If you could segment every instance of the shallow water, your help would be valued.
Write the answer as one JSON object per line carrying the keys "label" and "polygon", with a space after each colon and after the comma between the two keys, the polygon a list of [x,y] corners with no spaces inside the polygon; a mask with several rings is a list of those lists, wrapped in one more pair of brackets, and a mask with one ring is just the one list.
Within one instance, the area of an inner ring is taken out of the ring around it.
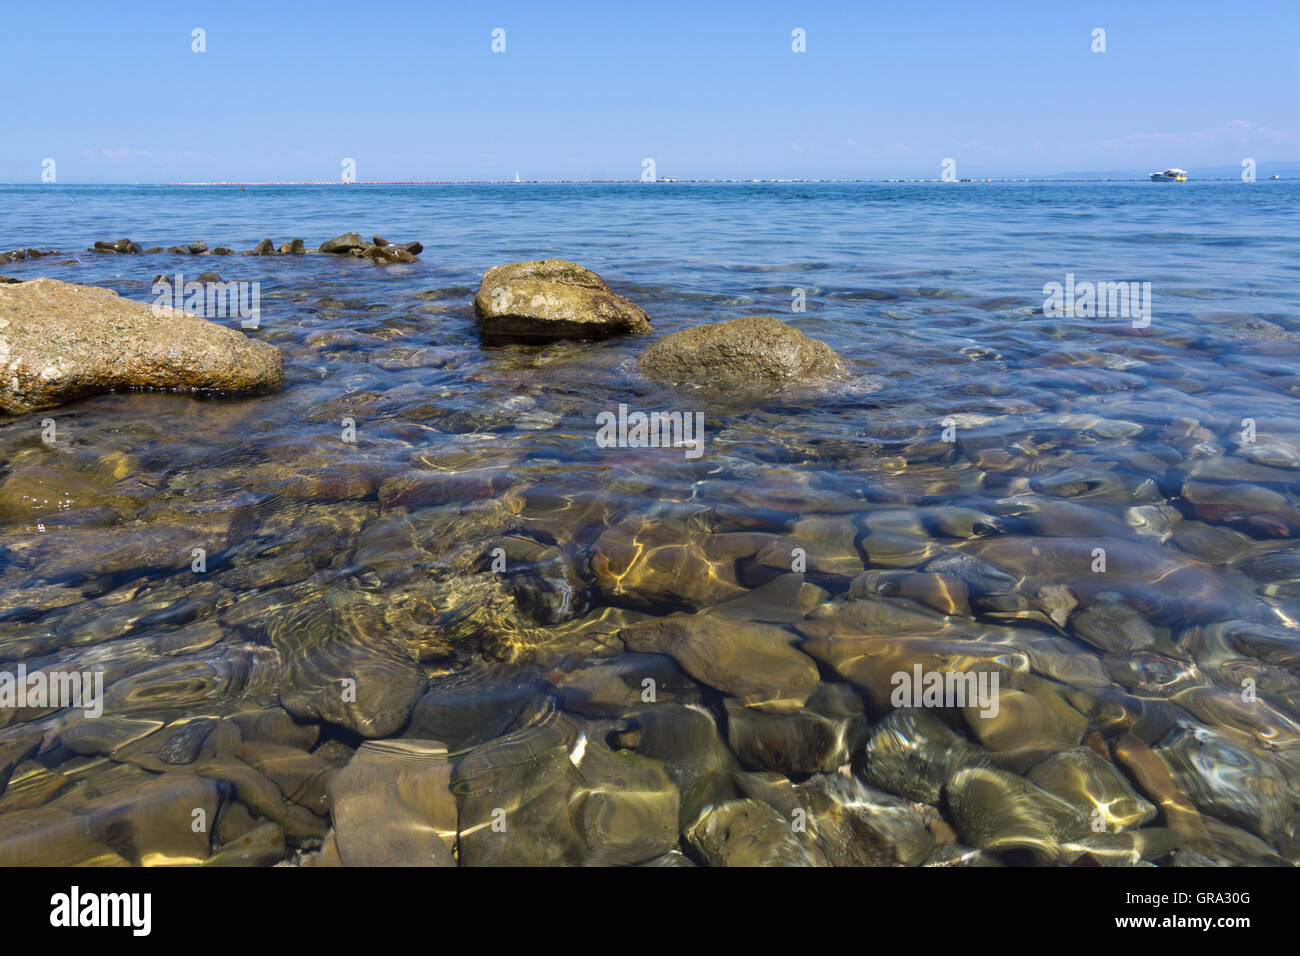
{"label": "shallow water", "polygon": [[[287,386],[274,396],[216,402],[159,394],[108,394],[0,425],[0,670],[105,670],[105,719],[89,722],[73,709],[0,709],[0,765],[14,768],[0,799],[0,861],[198,862],[264,818],[282,837],[243,861],[393,862],[431,822],[444,848],[418,851],[442,862],[1019,862],[1296,863],[1297,791],[1300,761],[1300,235],[1293,218],[1300,185],[1219,183],[315,187],[0,187],[0,249],[31,246],[70,253],[2,267],[6,274],[104,285],[146,302],[158,272],[261,282],[261,338],[284,351]],[[646,339],[489,348],[476,334],[470,302],[486,267],[551,255],[579,261],[648,311],[657,335],[745,314],[775,314],[841,353],[851,380],[827,393],[790,391],[761,401],[650,384],[634,368]],[[339,257],[108,256],[80,251],[99,238],[251,248],[259,239],[321,241],[348,229],[425,243],[420,263],[382,267]],[[1000,715],[953,708],[893,713],[891,677],[922,670],[999,672]],[[705,450],[597,448],[596,415],[618,407],[705,413]],[[1077,280],[1151,282],[1151,321],[1043,316],[1044,285]],[[738,860],[716,836],[727,829],[757,833],[771,857]],[[194,839],[188,816],[205,799],[220,826]],[[833,808],[864,805],[871,821],[846,826]],[[787,826],[793,808],[812,813],[809,833]],[[383,817],[395,835],[356,836]]]}

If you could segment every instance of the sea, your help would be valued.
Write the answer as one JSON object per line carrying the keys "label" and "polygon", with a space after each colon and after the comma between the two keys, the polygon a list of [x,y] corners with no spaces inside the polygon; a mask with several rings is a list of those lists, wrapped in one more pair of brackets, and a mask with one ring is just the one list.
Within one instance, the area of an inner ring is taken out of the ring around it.
{"label": "sea", "polygon": [[[1300,181],[1251,182],[681,183],[257,186],[0,185],[0,248],[57,252],[0,266],[0,275],[96,285],[153,304],[159,276],[256,284],[259,321],[211,317],[283,352],[286,384],[273,394],[229,399],[126,390],[0,421],[0,672],[103,673],[102,716],[67,705],[0,708],[0,863],[206,862],[252,831],[281,834],[250,862],[400,862],[440,799],[434,857],[450,864],[942,864],[1295,865],[1300,845]],[[582,264],[649,314],[648,336],[506,344],[481,337],[472,302],[489,267],[554,257]],[[844,377],[762,390],[653,382],[638,372],[637,357],[663,335],[744,316],[773,316],[839,353]],[[700,417],[700,452],[597,441],[601,419],[622,409]],[[329,254],[242,256],[260,241],[320,243],[350,231],[424,246],[416,262],[385,265]],[[913,676],[996,673],[1001,705],[893,692]],[[92,245],[126,237],[147,249],[205,242],[235,255],[104,254]],[[438,792],[413,808],[407,784],[376,793],[358,765],[411,774]],[[59,810],[138,826],[126,843],[74,825]],[[793,805],[830,815],[809,833],[783,826]],[[380,805],[386,828],[412,826],[410,841],[355,827]],[[196,798],[228,825],[198,834],[189,825]],[[197,795],[196,779],[231,783]]]}

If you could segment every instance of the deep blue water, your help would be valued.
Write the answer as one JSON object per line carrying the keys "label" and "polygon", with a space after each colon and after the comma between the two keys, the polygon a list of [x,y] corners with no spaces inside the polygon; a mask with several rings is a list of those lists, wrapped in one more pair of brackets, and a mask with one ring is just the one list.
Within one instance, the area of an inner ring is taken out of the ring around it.
{"label": "deep blue water", "polygon": [[[736,285],[719,277],[735,271],[762,270],[765,285],[811,279],[829,291],[852,292],[879,276],[895,280],[945,275],[970,294],[1036,297],[1042,284],[1066,271],[1149,278],[1175,314],[1185,297],[1231,303],[1260,296],[1295,306],[1300,182],[1250,183],[692,184],[200,187],[128,186],[0,186],[0,249],[33,245],[78,251],[97,239],[128,235],[148,247],[196,240],[248,249],[261,238],[305,237],[309,246],[349,229],[421,239],[427,250],[424,258],[438,268],[482,269],[501,260],[563,255],[639,283],[684,286],[682,292],[727,293]],[[756,299],[757,304],[781,308],[786,302]]]}

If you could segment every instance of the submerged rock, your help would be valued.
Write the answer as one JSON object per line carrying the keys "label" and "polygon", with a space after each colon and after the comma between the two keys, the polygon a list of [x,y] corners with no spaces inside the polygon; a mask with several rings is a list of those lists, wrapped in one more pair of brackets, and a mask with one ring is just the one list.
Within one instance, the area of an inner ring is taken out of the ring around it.
{"label": "submerged rock", "polygon": [[268,818],[281,826],[287,836],[294,838],[312,838],[322,836],[326,831],[326,823],[321,815],[289,798],[271,778],[237,756],[217,756],[199,765],[196,771],[197,776],[222,781],[234,790],[234,796],[254,814]]}
{"label": "submerged rock", "polygon": [[1156,816],[1156,808],[1137,794],[1120,771],[1109,761],[1087,747],[1077,747],[1061,752],[1037,764],[1027,772],[1026,777],[1029,781],[1071,803],[1089,815],[1092,829],[1103,826],[1108,833],[1139,827],[1151,821]]}
{"label": "submerged rock", "polygon": [[[1203,817],[1205,840],[1199,847],[1182,846],[1173,855],[1173,866],[1221,867],[1230,866],[1281,866],[1294,865],[1295,853],[1291,854],[1291,861],[1286,860],[1266,843],[1250,833],[1211,817]],[[1153,828],[1135,831],[1139,834],[1148,832]]]}
{"label": "submerged rock", "polygon": [[262,742],[283,745],[303,750],[308,749],[315,745],[320,735],[320,727],[314,724],[298,724],[294,722],[288,712],[280,707],[250,709],[233,714],[231,719],[241,730],[242,739],[246,742]]}
{"label": "submerged rock", "polygon": [[615,292],[595,273],[566,260],[550,259],[515,263],[491,268],[485,272],[474,302],[476,318],[482,333],[491,338],[527,340],[548,340],[564,338],[590,338],[624,334],[640,335],[651,331],[651,325],[644,310]]}
{"label": "submerged rock", "polygon": [[268,822],[255,827],[248,832],[223,845],[204,862],[203,866],[216,867],[252,867],[271,866],[285,857],[285,835],[283,829],[275,822]]}
{"label": "submerged rock", "polygon": [[553,713],[545,720],[470,750],[455,765],[451,786],[459,801],[460,861],[465,866],[500,865],[578,865],[587,850],[575,811],[585,782],[571,756],[581,731],[580,723]]}
{"label": "submerged rock", "polygon": [[770,714],[746,706],[731,697],[725,700],[728,743],[746,767],[792,775],[833,772],[849,761],[865,726],[862,701],[847,685],[824,683],[819,685],[804,707],[792,714]]}
{"label": "submerged rock", "polygon": [[[1110,538],[1010,537],[980,539],[966,545],[964,558],[974,558],[977,563],[953,561],[951,573],[965,580],[973,595],[1014,596],[1022,599],[1031,607],[1040,607],[1052,588],[1066,586],[1082,608],[1119,599],[1140,610],[1151,622],[1215,619],[1250,608],[1252,602],[1238,576],[1188,558],[1154,543]],[[937,561],[929,563],[927,570],[949,570]],[[988,572],[977,576],[977,569]],[[1059,625],[1064,621],[1053,615]]]}
{"label": "submerged rock", "polygon": [[253,394],[283,386],[283,358],[277,347],[251,340],[237,331],[169,308],[157,313],[149,306],[122,298],[110,290],[40,278],[0,290],[0,413],[19,414],[52,407],[81,397],[126,388],[149,388],[211,394]]}
{"label": "submerged rock", "polygon": [[623,744],[639,754],[661,762],[680,793],[680,825],[684,827],[693,821],[705,807],[740,796],[735,780],[743,775],[735,756],[720,739],[718,728],[711,713],[702,707],[668,702],[651,703],[627,719],[628,731],[621,735]]}
{"label": "submerged rock", "polygon": [[976,741],[998,753],[1021,769],[1052,753],[1073,747],[1080,742],[1087,728],[1087,719],[1070,705],[1058,688],[1051,682],[1031,676],[1020,678],[1026,689],[1000,688],[995,697],[995,707],[985,708],[982,703],[970,704],[961,709],[967,725]]}
{"label": "submerged rock", "polygon": [[0,797],[0,814],[26,809],[34,809],[51,801],[71,784],[71,780],[64,774],[31,760],[27,760],[15,767]]}
{"label": "submerged rock", "polygon": [[521,609],[540,624],[559,624],[585,612],[588,607],[587,588],[570,556],[558,547],[544,545],[524,536],[512,535],[491,542],[488,553],[503,552],[506,558],[506,569],[503,573],[508,579]]}
{"label": "submerged rock", "polygon": [[1205,821],[1191,801],[1175,781],[1166,762],[1135,735],[1125,733],[1115,740],[1111,748],[1115,758],[1129,773],[1140,787],[1162,810],[1164,824],[1178,834],[1183,847],[1199,852],[1210,848],[1212,840]]}
{"label": "submerged rock", "polygon": [[945,614],[967,618],[971,617],[968,589],[960,579],[948,574],[915,572],[900,570],[872,570],[858,576],[851,582],[850,597],[867,598],[877,597],[910,599]]}
{"label": "submerged rock", "polygon": [[283,658],[284,669],[280,687],[281,702],[292,715],[301,719],[326,719],[367,737],[385,737],[405,725],[415,703],[424,692],[428,683],[418,666],[390,634],[381,609],[368,604],[356,604],[337,609],[304,607],[275,619],[269,630],[271,640]]}
{"label": "submerged rock", "polygon": [[808,383],[844,375],[845,370],[837,354],[824,343],[807,337],[782,321],[771,317],[747,316],[731,320],[682,330],[664,337],[648,348],[639,358],[638,367],[650,379],[677,384],[686,383],[706,386],[723,385]]}
{"label": "submerged rock", "polygon": [[1294,795],[1294,770],[1289,778],[1284,768],[1294,768],[1265,751],[1255,749],[1221,730],[1184,723],[1171,732],[1154,751],[1168,767],[1174,783],[1202,813],[1250,830],[1269,842],[1296,826],[1296,801]]}
{"label": "submerged rock", "polygon": [[592,734],[593,726],[580,739],[569,759],[576,765],[586,784],[575,802],[574,816],[585,847],[583,865],[634,865],[650,861],[673,849],[678,841],[680,793],[666,772],[662,762],[628,751],[613,751]]}
{"label": "submerged rock", "polygon": [[[1239,463],[1227,465],[1222,475],[1202,471],[1197,477],[1189,478],[1182,487],[1182,497],[1193,505],[1196,517],[1211,524],[1231,524],[1254,535],[1289,539],[1300,532],[1300,510],[1284,490],[1295,477],[1284,471],[1275,476],[1276,469]],[[1266,479],[1279,478],[1277,487],[1248,481],[1249,475],[1243,473],[1249,468],[1265,474],[1256,476]]]}
{"label": "submerged rock", "polygon": [[1029,851],[1042,862],[1053,862],[1061,856],[1060,844],[1078,839],[1090,832],[1088,817],[1075,806],[1014,774],[988,767],[959,770],[946,785],[947,799],[957,831],[965,842],[980,849],[996,852],[1018,850]]}
{"label": "submerged rock", "polygon": [[1073,632],[1096,648],[1104,652],[1124,654],[1154,645],[1158,639],[1155,630],[1138,609],[1117,600],[1107,599],[1073,615],[1070,622]]}
{"label": "submerged rock", "polygon": [[783,818],[771,805],[751,799],[732,801],[706,809],[684,833],[685,839],[695,854],[709,866],[726,867],[769,866],[809,866],[824,865],[824,861],[809,848],[795,831],[791,820]]}
{"label": "submerged rock", "polygon": [[773,772],[735,772],[732,777],[736,790],[741,797],[754,799],[772,806],[784,818],[789,819],[799,803],[799,798],[790,779],[781,773]]}
{"label": "submerged rock", "polygon": [[480,745],[518,728],[540,711],[543,685],[535,668],[476,661],[460,671],[434,679],[427,690],[414,705],[404,736],[442,740],[452,752]]}
{"label": "submerged rock", "polygon": [[[975,718],[1007,693],[1003,688],[1029,667],[1027,657],[1012,646],[989,639],[975,640],[973,629],[938,623],[919,611],[879,601],[848,601],[817,608],[812,614],[792,626],[807,638],[798,645],[802,651],[834,668],[835,672],[864,690],[872,712],[883,714],[893,707],[914,705],[941,706],[949,693],[953,704],[968,710],[972,700],[981,706],[968,719]],[[908,676],[907,684],[900,684],[899,674]],[[924,675],[940,675],[931,681]],[[923,677],[915,676],[918,666]]]}
{"label": "submerged rock", "polygon": [[242,743],[237,725],[229,721],[203,717],[190,719],[184,718],[149,735],[121,746],[110,753],[113,760],[131,763],[153,772],[182,773],[193,774],[211,759],[233,755]]}
{"label": "submerged rock", "polygon": [[97,719],[84,719],[70,726],[62,735],[60,744],[77,754],[96,754],[107,755],[149,735],[164,725],[158,720],[112,717],[107,715]]}
{"label": "submerged rock", "polygon": [[1092,833],[1076,841],[1063,844],[1061,850],[1061,860],[1075,865],[1132,866],[1169,856],[1177,849],[1179,838],[1172,830],[1159,827],[1147,827],[1142,829],[1119,832]]}
{"label": "submerged rock", "polygon": [[432,866],[456,866],[452,851],[457,827],[456,800],[450,788],[452,767],[444,745],[436,741],[405,739],[363,743],[347,766],[337,772],[329,784],[330,810],[334,825],[335,844],[343,865]]}
{"label": "submerged rock", "polygon": [[326,789],[337,769],[322,758],[295,747],[259,741],[244,741],[238,751],[239,758],[272,780],[287,800],[322,816],[329,812],[329,801]]}
{"label": "submerged rock", "polygon": [[793,713],[804,705],[817,687],[820,678],[814,661],[792,645],[797,635],[778,625],[732,619],[701,613],[648,620],[625,629],[619,635],[630,651],[660,653],[673,657],[686,673],[703,683],[738,698],[746,706],[770,713]]}
{"label": "submerged rock", "polygon": [[673,701],[691,704],[701,703],[702,699],[698,686],[684,674],[667,655],[627,653],[611,659],[599,661],[567,673],[553,675],[549,680],[559,690],[564,709],[590,717],[623,717],[650,703]]}
{"label": "submerged rock", "polygon": [[863,779],[877,787],[921,803],[938,804],[944,783],[959,769],[989,765],[989,754],[982,748],[959,736],[930,711],[913,708],[895,710],[873,728],[873,733],[853,763],[854,772]]}
{"label": "submerged rock", "polygon": [[921,866],[928,867],[1000,867],[1004,865],[995,856],[976,849],[958,844],[952,844],[939,847]]}
{"label": "submerged rock", "polygon": [[864,570],[863,560],[855,542],[858,533],[855,525],[845,518],[812,516],[795,521],[788,536],[777,543],[769,544],[755,554],[756,563],[767,565],[775,570],[790,571],[792,548],[799,547],[806,558],[808,579],[823,583],[834,591],[840,590]]}
{"label": "submerged rock", "polygon": [[801,808],[807,813],[806,829],[820,857],[833,866],[915,866],[927,859],[935,848],[935,841],[920,812],[904,800],[867,786],[855,778],[836,774],[818,774],[794,788]]}
{"label": "submerged rock", "polygon": [[215,821],[223,797],[215,781],[180,775],[153,776],[134,769],[112,781],[102,777],[90,786],[72,789],[58,800],[43,807],[0,814],[0,866],[140,865],[197,864],[207,858],[211,847],[208,830],[194,828],[195,819]]}
{"label": "submerged rock", "polygon": [[166,744],[157,753],[158,760],[165,764],[174,765],[191,764],[196,760],[203,744],[216,725],[215,721],[209,718],[198,718],[185,724],[179,731],[172,735]]}
{"label": "submerged rock", "polygon": [[624,521],[607,529],[592,546],[591,568],[597,587],[610,603],[650,610],[672,607],[694,610],[745,594],[745,589],[738,583],[734,559],[711,548],[712,536],[690,526],[689,521],[666,517]]}

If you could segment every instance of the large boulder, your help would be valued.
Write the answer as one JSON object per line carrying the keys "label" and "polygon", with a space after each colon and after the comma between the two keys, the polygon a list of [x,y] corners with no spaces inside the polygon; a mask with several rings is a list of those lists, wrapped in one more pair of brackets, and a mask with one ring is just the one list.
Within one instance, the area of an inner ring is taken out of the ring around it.
{"label": "large boulder", "polygon": [[349,232],[324,242],[319,248],[321,253],[341,254],[363,249],[366,245],[359,234],[355,232]]}
{"label": "large boulder", "polygon": [[589,270],[565,260],[550,259],[515,263],[491,268],[485,273],[474,303],[476,318],[483,333],[489,337],[522,340],[546,340],[568,338],[592,338],[623,334],[643,335],[652,329],[645,310],[611,290],[599,276]]}
{"label": "large boulder", "polygon": [[806,384],[844,375],[845,369],[837,354],[825,343],[812,339],[775,317],[747,316],[731,320],[685,329],[669,334],[649,347],[638,359],[639,370],[650,379],[674,384],[723,385],[743,384],[762,385]]}
{"label": "large boulder", "polygon": [[119,296],[111,290],[42,278],[0,288],[0,413],[21,414],[53,406],[85,396],[125,388],[149,388],[213,394],[251,394],[276,389],[283,385],[283,357],[276,347],[250,340],[239,331],[165,307],[157,309]]}

